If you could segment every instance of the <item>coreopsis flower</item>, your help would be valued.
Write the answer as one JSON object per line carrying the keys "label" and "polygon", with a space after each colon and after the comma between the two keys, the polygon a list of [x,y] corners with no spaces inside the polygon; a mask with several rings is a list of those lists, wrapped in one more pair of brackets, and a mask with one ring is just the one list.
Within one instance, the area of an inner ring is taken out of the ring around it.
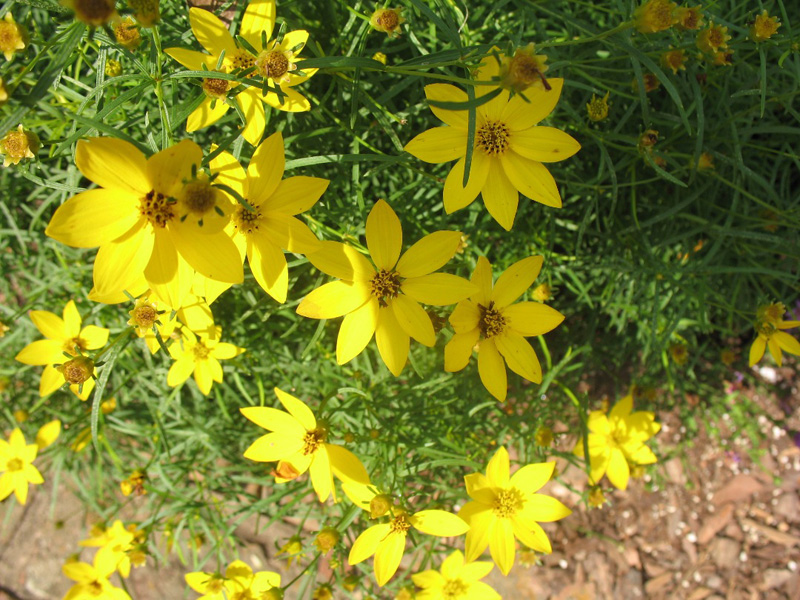
{"label": "coreopsis flower", "polygon": [[428,570],[412,575],[412,581],[423,590],[415,595],[416,600],[500,600],[501,596],[487,584],[479,580],[489,575],[494,566],[491,562],[465,562],[464,555],[458,550],[454,550],[443,562],[439,571],[433,570]]}
{"label": "coreopsis flower", "polygon": [[[48,311],[30,311],[30,318],[39,331],[47,339],[35,341],[29,344],[18,353],[14,360],[30,365],[45,366],[40,382],[39,391],[40,396],[44,397],[54,392],[65,383],[65,378],[53,365],[62,365],[73,357],[78,357],[88,350],[96,350],[106,345],[110,333],[108,329],[92,325],[82,327],[82,321],[74,302],[70,300],[65,306],[61,317]],[[70,389],[84,401],[94,387],[94,381],[88,378],[83,385],[83,389],[79,392],[79,385],[71,385]]]}
{"label": "coreopsis flower", "polygon": [[685,63],[686,65],[687,58],[685,50],[681,49],[673,49],[666,52],[661,55],[661,62],[664,67],[672,70],[673,74],[677,74],[679,70],[686,70]]}
{"label": "coreopsis flower", "polygon": [[312,600],[333,600],[333,587],[329,584],[322,584],[315,589],[312,595]]}
{"label": "coreopsis flower", "polygon": [[[126,323],[133,328],[138,338],[144,339],[145,343],[152,354],[156,354],[161,347],[155,332],[164,344],[169,340],[178,325],[177,316],[173,317],[171,308],[166,305],[151,294],[145,294],[135,300],[133,309],[127,312],[131,317]],[[190,310],[192,315],[196,314],[193,309],[194,301],[178,310],[179,315],[184,316],[185,311]],[[202,327],[188,328],[195,333],[199,331],[210,331],[206,323]],[[210,317],[210,324],[213,328],[213,317]],[[188,296],[187,301],[194,297]]]}
{"label": "coreopsis flower", "polygon": [[352,546],[348,559],[349,565],[355,565],[375,554],[374,567],[375,577],[378,585],[382,587],[390,580],[397,570],[403,557],[408,532],[412,527],[425,534],[441,537],[459,536],[469,531],[469,525],[454,514],[441,510],[425,510],[412,514],[398,510],[394,510],[389,522],[371,526],[359,535]]}
{"label": "coreopsis flower", "polygon": [[382,8],[374,11],[369,20],[370,25],[374,30],[385,33],[390,37],[395,37],[400,35],[401,29],[401,25],[406,21],[402,16],[403,8]]}
{"label": "coreopsis flower", "polygon": [[678,20],[674,12],[677,7],[677,4],[668,0],[647,0],[644,4],[634,10],[634,26],[639,32],[648,34],[663,31],[673,26]]}
{"label": "coreopsis flower", "polygon": [[769,16],[767,10],[763,10],[761,14],[757,15],[754,20],[749,29],[749,36],[753,42],[762,42],[770,38],[777,33],[778,28],[782,25],[776,16]]}
{"label": "coreopsis flower", "polygon": [[710,24],[707,28],[699,32],[696,41],[696,46],[703,52],[712,55],[716,54],[721,49],[727,49],[727,42],[732,37],[727,33],[728,27]]}
{"label": "coreopsis flower", "polygon": [[543,447],[548,447],[552,446],[554,439],[554,435],[552,430],[548,427],[544,426],[539,426],[536,431],[534,438],[537,445]]}
{"label": "coreopsis flower", "polygon": [[[650,73],[645,73],[642,78],[643,82],[644,88],[645,93],[649,93],[658,89],[659,89],[661,84],[659,80],[654,74]],[[631,87],[633,91],[637,91],[639,87],[639,83],[637,79],[633,79],[632,82]]]}
{"label": "coreopsis flower", "polygon": [[[446,126],[432,128],[416,136],[404,147],[407,152],[429,164],[458,160],[445,180],[443,199],[447,214],[468,206],[480,194],[489,213],[505,230],[510,230],[515,218],[520,193],[547,206],[560,207],[562,203],[557,184],[543,163],[557,162],[567,159],[580,149],[580,143],[560,129],[536,125],[553,111],[561,94],[563,79],[547,79],[550,89],[530,88],[523,97],[520,93],[510,97],[508,91],[502,90],[497,97],[477,107],[475,143],[467,185],[463,186],[468,134],[468,111],[445,110],[432,105],[431,110]],[[468,98],[465,92],[449,84],[433,84],[425,87],[426,98],[433,101],[466,103]],[[489,58],[476,74],[477,81],[490,82],[499,80],[499,66],[494,58]],[[478,97],[492,91],[491,86],[475,86]]]}
{"label": "coreopsis flower", "polygon": [[27,130],[20,124],[16,130],[11,130],[6,133],[0,141],[0,155],[4,156],[3,166],[7,167],[12,164],[16,165],[22,160],[28,158],[34,158],[40,147],[40,141],[38,136],[34,132]]}
{"label": "coreopsis flower", "polygon": [[525,47],[516,49],[514,56],[510,57],[503,55],[500,65],[500,85],[505,88],[520,93],[533,86],[543,90],[549,90],[550,86],[543,74],[549,69],[546,63],[547,55],[535,55],[535,45],[531,43]]}
{"label": "coreopsis flower", "polygon": [[604,494],[602,489],[598,486],[593,486],[590,490],[587,499],[588,504],[593,508],[599,508],[603,506],[607,501]]}
{"label": "coreopsis flower", "polygon": [[219,336],[197,336],[190,330],[184,329],[180,340],[170,345],[168,349],[172,358],[176,361],[169,369],[167,382],[170,387],[174,387],[184,382],[193,374],[199,390],[206,396],[210,393],[213,383],[222,383],[223,379],[222,367],[219,361],[235,358],[246,350],[229,343],[219,341]]}
{"label": "coreopsis flower", "polygon": [[680,7],[676,8],[673,14],[677,20],[675,25],[682,30],[698,30],[703,24],[703,14],[700,12],[701,6],[699,5],[694,7]]}
{"label": "coreopsis flower", "polygon": [[42,426],[38,431],[36,435],[35,442],[39,452],[52,445],[59,436],[61,432],[61,421],[57,419],[49,422]]}
{"label": "coreopsis flower", "polygon": [[543,260],[540,255],[517,261],[501,275],[493,288],[491,265],[485,257],[480,257],[471,279],[479,290],[468,299],[459,302],[449,319],[456,333],[445,347],[445,370],[449,372],[459,371],[468,365],[474,346],[478,346],[478,370],[483,385],[497,400],[504,401],[507,393],[506,363],[511,370],[530,381],[542,383],[542,370],[535,351],[524,337],[542,335],[558,326],[565,317],[553,308],[538,302],[521,302],[513,304],[532,284],[540,272]]}
{"label": "coreopsis flower", "polygon": [[570,510],[559,501],[549,496],[537,493],[551,478],[556,462],[530,464],[522,467],[510,477],[509,455],[504,447],[500,447],[488,464],[486,474],[476,473],[465,476],[466,489],[472,499],[457,514],[471,526],[467,535],[465,552],[467,561],[474,561],[489,547],[492,558],[502,573],[506,576],[515,562],[515,537],[524,545],[539,552],[552,553],[552,548],[547,535],[538,523],[559,520],[571,514]]}
{"label": "coreopsis flower", "polygon": [[[633,466],[657,463],[656,455],[644,443],[660,430],[661,425],[654,421],[655,417],[654,413],[643,411],[632,412],[633,406],[633,397],[628,395],[615,404],[608,415],[601,410],[591,412],[587,422],[589,433],[586,442],[589,452],[590,474],[590,483],[595,486],[606,474],[612,485],[622,490],[626,489],[630,475],[630,471]],[[574,449],[574,453],[578,456],[584,457],[584,439],[580,438]]]}
{"label": "coreopsis flower", "polygon": [[238,203],[233,212],[228,231],[236,245],[243,261],[246,254],[251,269],[258,284],[277,301],[282,303],[286,301],[288,285],[288,268],[283,250],[299,253],[311,253],[319,248],[320,242],[304,223],[294,216],[310,209],[318,201],[330,182],[322,178],[299,176],[283,179],[285,159],[282,133],[276,132],[257,147],[246,171],[230,153],[222,152],[210,162],[211,171],[217,174],[216,182],[227,186],[247,202],[248,206]]}
{"label": "coreopsis flower", "polygon": [[338,242],[322,242],[319,250],[307,257],[316,268],[341,280],[325,284],[305,297],[297,309],[297,313],[310,318],[327,319],[346,315],[338,333],[336,356],[338,364],[345,364],[363,351],[374,335],[382,360],[395,376],[399,376],[406,364],[411,337],[429,348],[435,344],[435,333],[430,317],[418,303],[441,306],[455,303],[469,295],[475,289],[468,281],[454,275],[434,272],[454,257],[462,233],[454,231],[438,231],[425,236],[402,255],[402,228],[397,215],[385,201],[379,200],[371,210],[366,223],[366,240],[372,262],[352,247]]}
{"label": "coreopsis flower", "polygon": [[134,16],[141,26],[146,27],[152,27],[160,21],[160,4],[159,0],[127,0],[128,5],[134,12]]}
{"label": "coreopsis flower", "polygon": [[711,60],[711,64],[715,66],[731,66],[733,63],[733,58],[734,50],[730,49],[726,50],[721,50],[714,53]]}
{"label": "coreopsis flower", "polygon": [[73,10],[77,19],[91,26],[98,27],[105,25],[115,18],[117,14],[115,6],[115,0],[61,0],[61,3],[69,9]]}
{"label": "coreopsis flower", "polygon": [[278,462],[275,474],[277,483],[284,483],[296,478],[307,471],[320,502],[325,502],[331,494],[336,498],[333,475],[342,480],[365,483],[369,480],[365,468],[354,454],[342,447],[327,442],[328,430],[325,424],[317,421],[312,411],[304,402],[276,387],[275,393],[287,413],[271,407],[247,407],[239,409],[245,417],[259,426],[271,432],[257,439],[244,453],[244,457],[259,462]]}
{"label": "coreopsis flower", "polygon": [[673,361],[678,365],[681,366],[685,365],[688,361],[689,356],[688,347],[686,344],[679,342],[672,342],[668,348],[668,352]]}
{"label": "coreopsis flower", "polygon": [[142,538],[144,534],[133,524],[127,526],[120,520],[115,520],[111,527],[93,533],[90,538],[80,541],[79,545],[83,547],[98,547],[96,559],[104,564],[113,565],[113,570],[117,570],[122,577],[126,578],[130,575],[131,565],[130,553],[134,548],[138,540]]}
{"label": "coreopsis flower", "polygon": [[781,303],[775,303],[760,308],[757,313],[756,330],[758,334],[750,349],[749,362],[751,367],[761,360],[767,348],[778,365],[782,366],[782,351],[795,355],[800,355],[800,342],[783,330],[790,329],[800,326],[800,321],[786,321],[782,319],[786,311],[785,306]]}
{"label": "coreopsis flower", "polygon": [[100,598],[107,600],[131,600],[130,596],[123,590],[110,583],[109,578],[114,572],[116,567],[111,556],[97,552],[92,565],[82,562],[67,562],[62,567],[62,572],[70,579],[76,582],[67,593],[63,600],[96,600]]}
{"label": "coreopsis flower", "polygon": [[122,74],[123,70],[120,62],[113,59],[107,58],[105,67],[104,72],[107,77],[116,77]]}
{"label": "coreopsis flower", "polygon": [[60,365],[56,366],[56,370],[62,374],[65,382],[71,386],[78,386],[79,391],[84,384],[93,378],[95,366],[93,360],[85,356],[78,356],[68,360]]}
{"label": "coreopsis flower", "polygon": [[715,167],[714,162],[714,158],[712,154],[706,151],[702,153],[698,159],[697,164],[697,170],[702,171],[713,170]]}
{"label": "coreopsis flower", "polygon": [[315,538],[314,544],[319,551],[324,555],[328,554],[336,545],[341,540],[341,535],[338,530],[332,527],[324,527],[317,535]]}
{"label": "coreopsis flower", "polygon": [[[262,598],[261,594],[280,585],[280,574],[265,571],[254,573],[250,567],[242,561],[236,560],[227,567],[224,577],[221,573],[193,572],[185,575],[186,582],[191,589],[203,595],[197,600],[244,600],[248,598]],[[247,592],[252,592],[248,597]]]}
{"label": "coreopsis flower", "polygon": [[5,500],[13,492],[20,504],[26,504],[29,484],[38,485],[44,482],[43,477],[36,467],[32,464],[39,451],[39,447],[36,443],[27,445],[23,434],[19,428],[15,428],[10,435],[8,441],[0,439],[0,490],[0,501]]}
{"label": "coreopsis flower", "polygon": [[136,469],[138,470],[133,471],[130,476],[120,482],[120,489],[123,495],[127,497],[134,493],[138,496],[144,495],[147,493],[144,485],[147,480],[147,475],[145,471]]}
{"label": "coreopsis flower", "polygon": [[27,46],[29,39],[27,29],[23,26],[15,22],[11,12],[7,12],[3,21],[0,21],[0,50],[4,55],[7,61],[12,59],[15,53],[19,50],[23,50]]}
{"label": "coreopsis flower", "polygon": [[212,186],[207,176],[199,170],[203,151],[193,142],[185,140],[147,158],[133,144],[113,138],[91,138],[77,142],[76,163],[84,176],[101,186],[75,195],[56,210],[45,232],[49,236],[69,246],[83,248],[99,247],[93,270],[95,298],[117,302],[124,298],[124,290],[135,296],[142,294],[148,287],[171,306],[179,308],[190,291],[195,270],[208,278],[227,283],[240,283],[243,279],[242,265],[236,247],[223,230],[229,220],[232,207],[225,194]]}
{"label": "coreopsis flower", "polygon": [[608,115],[610,105],[608,99],[611,92],[607,92],[603,97],[599,97],[594,94],[593,93],[591,99],[586,106],[588,117],[592,122],[599,122],[605,120]]}
{"label": "coreopsis flower", "polygon": [[[166,53],[190,70],[216,70],[221,54],[225,53],[220,68],[226,73],[242,73],[252,85],[235,95],[235,100],[245,116],[246,124],[242,134],[251,145],[256,145],[263,135],[266,123],[262,102],[276,109],[291,112],[310,111],[310,102],[293,88],[317,73],[317,69],[302,69],[302,61],[296,57],[302,51],[309,34],[304,30],[285,32],[280,43],[269,37],[274,29],[276,12],[274,0],[252,0],[245,11],[238,33],[247,43],[246,47],[233,38],[223,22],[210,12],[196,7],[190,9],[190,23],[196,38],[208,53],[178,48],[165,49]],[[191,132],[213,124],[225,114],[230,106],[225,101],[228,91],[237,87],[237,83],[211,78],[204,80],[203,88],[208,98],[190,115],[186,129]],[[266,89],[266,85],[280,89],[280,94]]]}
{"label": "coreopsis flower", "polygon": [[134,50],[141,44],[142,40],[138,26],[130,16],[116,21],[113,26],[113,32],[117,43],[129,50]]}

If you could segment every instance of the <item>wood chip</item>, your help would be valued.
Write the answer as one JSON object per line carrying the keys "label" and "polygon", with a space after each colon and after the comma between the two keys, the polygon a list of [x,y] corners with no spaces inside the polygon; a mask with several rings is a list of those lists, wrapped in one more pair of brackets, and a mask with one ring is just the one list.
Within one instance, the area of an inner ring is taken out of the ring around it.
{"label": "wood chip", "polygon": [[719,506],[729,502],[740,502],[761,491],[764,487],[758,480],[751,476],[746,474],[739,474],[729,481],[724,487],[714,494],[712,499],[712,503]]}
{"label": "wood chip", "polygon": [[780,531],[774,528],[763,525],[751,519],[744,518],[746,519],[742,519],[741,524],[748,527],[762,535],[771,541],[789,547],[796,545],[800,545],[800,538]]}
{"label": "wood chip", "polygon": [[705,519],[698,535],[698,544],[704,545],[711,541],[715,536],[731,522],[734,512],[734,505],[730,503],[726,503],[721,509],[716,512],[711,514]]}

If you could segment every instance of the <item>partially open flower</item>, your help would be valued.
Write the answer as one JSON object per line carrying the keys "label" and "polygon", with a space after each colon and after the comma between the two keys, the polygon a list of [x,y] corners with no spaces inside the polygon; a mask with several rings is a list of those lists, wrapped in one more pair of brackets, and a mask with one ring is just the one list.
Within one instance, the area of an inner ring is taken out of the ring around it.
{"label": "partially open flower", "polygon": [[406,21],[401,15],[403,8],[394,9],[388,8],[377,9],[370,18],[370,24],[375,30],[386,33],[390,37],[399,35],[401,30],[400,25]]}
{"label": "partially open flower", "polygon": [[115,5],[115,0],[60,0],[63,5],[73,10],[77,19],[89,25],[97,27],[107,24],[117,16]]}
{"label": "partially open flower", "polygon": [[341,536],[335,528],[329,527],[324,527],[317,535],[314,543],[318,550],[323,554],[327,554],[334,548],[341,538]]}
{"label": "partially open flower", "polygon": [[129,50],[133,50],[141,44],[142,40],[139,29],[131,17],[126,17],[115,22],[113,28],[113,32],[117,43]]}
{"label": "partially open flower", "polygon": [[17,130],[12,130],[6,133],[4,137],[0,140],[0,154],[4,155],[3,167],[7,167],[12,164],[18,164],[23,158],[34,158],[40,147],[40,141],[37,135],[30,131],[26,131],[20,123]]}
{"label": "partially open flower", "polygon": [[0,21],[0,52],[2,52],[7,60],[11,60],[16,51],[24,49],[27,45],[28,41],[28,33],[25,28],[15,22],[10,12],[4,16],[4,21]]}
{"label": "partially open flower", "polygon": [[749,35],[752,41],[757,42],[762,42],[773,36],[781,25],[777,17],[770,16],[765,9],[761,14],[756,16],[749,29]]}
{"label": "partially open flower", "polygon": [[94,363],[89,357],[83,356],[78,356],[56,367],[57,370],[63,375],[66,382],[71,385],[82,385],[91,378],[94,372]]}
{"label": "partially open flower", "polygon": [[677,18],[674,13],[674,11],[677,5],[669,0],[649,0],[634,11],[634,26],[639,32],[648,34],[663,31],[668,29],[677,22]]}

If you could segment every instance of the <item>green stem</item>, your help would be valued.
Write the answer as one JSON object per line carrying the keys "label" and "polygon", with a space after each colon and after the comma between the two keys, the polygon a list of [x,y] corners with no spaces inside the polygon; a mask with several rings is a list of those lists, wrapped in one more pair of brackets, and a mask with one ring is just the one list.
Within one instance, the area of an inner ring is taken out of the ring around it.
{"label": "green stem", "polygon": [[163,83],[162,72],[163,52],[158,27],[152,29],[154,43],[157,51],[156,72],[154,79],[156,97],[158,101],[162,124],[162,149],[171,146],[173,142],[172,134],[166,105],[164,99],[162,83]]}

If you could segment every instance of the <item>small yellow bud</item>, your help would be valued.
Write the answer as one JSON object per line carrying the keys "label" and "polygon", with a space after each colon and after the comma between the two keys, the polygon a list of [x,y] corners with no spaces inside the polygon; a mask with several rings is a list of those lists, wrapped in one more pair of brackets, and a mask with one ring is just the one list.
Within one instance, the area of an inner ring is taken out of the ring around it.
{"label": "small yellow bud", "polygon": [[2,52],[7,60],[11,60],[16,52],[25,48],[28,44],[29,38],[26,28],[20,25],[15,22],[11,13],[7,12],[3,21],[0,21],[0,52]]}
{"label": "small yellow bud", "polygon": [[122,492],[126,497],[134,493],[138,496],[146,495],[146,491],[144,488],[144,484],[147,478],[146,473],[140,470],[136,470],[125,480],[120,483],[120,488]]}
{"label": "small yellow bud", "polygon": [[375,30],[386,33],[390,37],[399,35],[401,30],[400,25],[406,21],[401,15],[403,8],[392,9],[388,8],[374,10],[370,18],[370,24]]}
{"label": "small yellow bud", "polygon": [[670,355],[672,359],[677,365],[682,366],[686,364],[688,360],[689,356],[688,348],[686,344],[680,343],[671,343],[668,349]]}
{"label": "small yellow bud", "polygon": [[333,598],[332,587],[328,584],[322,584],[313,592],[312,599],[315,600],[332,600]]}
{"label": "small yellow bud", "polygon": [[283,600],[284,594],[283,589],[274,587],[261,593],[260,600]]}
{"label": "small yellow bud", "polygon": [[34,158],[40,147],[40,141],[37,135],[30,131],[26,131],[20,123],[16,130],[9,130],[0,141],[0,154],[5,155],[3,166],[7,167],[12,164],[18,164],[22,159],[29,158]]}
{"label": "small yellow bud", "polygon": [[376,52],[372,57],[372,59],[377,61],[384,65],[388,64],[387,63],[387,57],[384,53],[380,52]]}
{"label": "small yellow bud", "polygon": [[121,64],[117,61],[109,58],[110,59],[106,59],[105,72],[106,77],[116,77],[122,74],[122,68]]}
{"label": "small yellow bud", "polygon": [[90,358],[83,356],[78,356],[56,367],[57,370],[62,373],[66,382],[71,385],[81,385],[90,379],[94,372],[94,363]]}
{"label": "small yellow bud", "polygon": [[111,398],[101,403],[100,408],[103,414],[107,415],[114,411],[117,406],[117,402],[115,398]]}
{"label": "small yellow bud", "polygon": [[[9,95],[4,82],[0,76],[0,106],[4,105],[8,101]],[[0,322],[0,337],[3,337],[4,333],[9,329],[5,325]],[[2,22],[0,22],[0,26],[2,26]]]}
{"label": "small yellow bud", "polygon": [[535,436],[535,441],[538,446],[544,447],[548,447],[552,446],[554,439],[553,431],[548,427],[544,426],[540,426],[536,431]]}
{"label": "small yellow bud", "polygon": [[369,432],[369,437],[373,440],[377,440],[380,436],[380,431],[375,428],[371,428]]}
{"label": "small yellow bud", "polygon": [[553,296],[552,289],[550,285],[546,283],[542,283],[535,288],[532,293],[533,299],[540,302],[545,302],[550,300]]}
{"label": "small yellow bud", "polygon": [[372,498],[370,502],[370,519],[376,519],[384,515],[389,511],[393,504],[392,497],[386,494],[379,494]]}
{"label": "small yellow bud", "polygon": [[142,40],[139,29],[131,17],[125,17],[124,19],[120,19],[115,22],[113,28],[113,32],[117,43],[129,50],[134,50],[141,44]]}
{"label": "small yellow bud", "polygon": [[762,42],[770,38],[776,34],[781,25],[777,17],[769,16],[767,11],[763,10],[761,14],[756,16],[754,22],[750,25],[749,32],[749,36],[751,40],[757,43]]}
{"label": "small yellow bud", "polygon": [[326,554],[330,552],[340,540],[341,536],[335,528],[329,527],[324,527],[317,535],[314,543],[317,548],[322,554]]}
{"label": "small yellow bud", "polygon": [[606,503],[606,499],[602,490],[600,487],[593,487],[590,491],[588,498],[588,502],[591,507],[596,508],[600,508]]}
{"label": "small yellow bud", "polygon": [[697,165],[697,169],[701,171],[712,170],[714,169],[714,160],[713,156],[708,152],[703,152],[698,159]]}
{"label": "small yellow bud", "polygon": [[28,420],[29,416],[29,412],[23,409],[19,409],[14,411],[13,415],[16,422],[21,424]]}
{"label": "small yellow bud", "polygon": [[359,583],[360,579],[357,575],[351,575],[347,575],[344,579],[342,583],[342,587],[347,591],[351,592],[355,590]]}

